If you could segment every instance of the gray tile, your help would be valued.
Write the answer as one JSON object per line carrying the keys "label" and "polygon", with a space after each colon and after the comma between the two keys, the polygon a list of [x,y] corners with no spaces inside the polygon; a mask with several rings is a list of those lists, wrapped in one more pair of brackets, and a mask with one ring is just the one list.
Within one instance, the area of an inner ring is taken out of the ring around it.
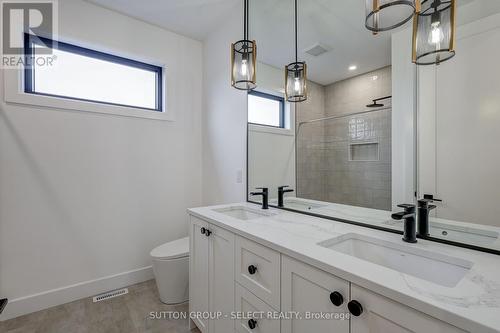
{"label": "gray tile", "polygon": [[[391,112],[386,110],[361,116],[343,118],[303,125],[297,139],[297,193],[299,197],[381,209],[390,206],[390,195],[380,195],[391,191]],[[299,121],[322,116],[339,115],[366,110],[365,105],[373,99],[391,94],[391,68],[387,67],[323,87],[311,84],[311,101],[299,105],[297,115]],[[379,142],[379,162],[348,162],[348,148],[350,142],[365,142],[374,141]],[[376,81],[371,80],[372,75],[376,75],[380,78]],[[319,101],[323,94],[323,102]]]}

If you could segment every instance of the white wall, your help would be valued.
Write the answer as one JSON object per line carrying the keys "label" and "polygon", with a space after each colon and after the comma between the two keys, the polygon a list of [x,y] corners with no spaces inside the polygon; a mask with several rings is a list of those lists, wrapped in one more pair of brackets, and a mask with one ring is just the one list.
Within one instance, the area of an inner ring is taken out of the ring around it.
{"label": "white wall", "polygon": [[395,206],[404,203],[414,203],[415,179],[415,132],[414,127],[415,109],[416,75],[415,66],[412,62],[412,33],[411,28],[407,28],[392,35],[392,149],[392,210],[401,210]]}
{"label": "white wall", "polygon": [[[270,198],[277,198],[277,187],[287,185],[296,190],[295,179],[295,119],[293,110],[293,106],[289,103],[285,102],[285,128],[272,128],[250,124],[248,128],[248,188],[250,192],[255,190],[256,187],[268,187],[270,192]],[[258,72],[257,83],[257,90],[263,92],[279,96],[283,96],[284,82],[284,71],[262,63],[258,63],[257,68]],[[252,197],[251,200],[260,202],[262,197]],[[291,193],[287,196],[294,196],[296,193]]]}
{"label": "white wall", "polygon": [[256,90],[267,93],[283,96],[285,91],[284,86],[284,76],[285,78],[284,68],[277,68],[273,66],[268,65],[261,62],[257,62],[257,86]]}
{"label": "white wall", "polygon": [[[277,132],[267,131],[264,129],[260,129],[255,126],[250,125],[248,154],[249,162],[248,168],[249,172],[248,177],[249,187],[249,191],[255,191],[255,187],[268,187],[270,192],[270,198],[277,198],[277,190],[278,186],[288,185],[295,190],[295,143],[294,136]],[[254,201],[261,202],[261,197],[251,197],[250,200]],[[289,195],[294,196],[295,192]]]}
{"label": "white wall", "polygon": [[[1,90],[0,139],[0,295],[11,299],[1,320],[21,314],[151,278],[149,253],[156,245],[187,235],[186,208],[201,205],[201,136],[202,44],[198,42],[79,0],[59,0],[59,31],[61,39],[107,50],[122,55],[149,59],[165,64],[168,88],[167,104],[177,119],[173,122],[6,104]],[[228,44],[220,52],[228,55]],[[238,188],[241,198],[246,191]],[[242,155],[246,150],[238,145]],[[220,174],[223,178],[235,178]],[[3,86],[3,71],[0,81]]]}
{"label": "white wall", "polygon": [[242,14],[243,10],[242,3],[238,2],[230,16],[221,23],[219,27],[206,38],[203,49],[203,61],[204,72],[203,83],[204,98],[203,121],[203,201],[205,205],[244,201],[246,200],[246,155],[247,99],[246,92],[236,90],[230,86],[230,44],[241,39],[243,33]]}
{"label": "white wall", "polygon": [[431,193],[444,200],[435,212],[438,217],[460,221],[499,226],[500,207],[497,202],[500,197],[500,185],[498,174],[500,167],[500,156],[498,145],[500,138],[500,75],[498,69],[498,60],[500,56],[500,13],[457,27],[456,57],[436,67],[419,69],[419,113],[420,121],[419,144],[419,184],[421,193]]}

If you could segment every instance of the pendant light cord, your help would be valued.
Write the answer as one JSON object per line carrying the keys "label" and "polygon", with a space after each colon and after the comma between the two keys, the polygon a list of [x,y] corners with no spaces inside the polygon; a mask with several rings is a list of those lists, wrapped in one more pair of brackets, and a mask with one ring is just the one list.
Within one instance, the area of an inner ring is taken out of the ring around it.
{"label": "pendant light cord", "polygon": [[248,40],[248,0],[244,0],[244,40]]}
{"label": "pendant light cord", "polygon": [[298,62],[298,21],[297,4],[297,0],[295,0],[295,62]]}

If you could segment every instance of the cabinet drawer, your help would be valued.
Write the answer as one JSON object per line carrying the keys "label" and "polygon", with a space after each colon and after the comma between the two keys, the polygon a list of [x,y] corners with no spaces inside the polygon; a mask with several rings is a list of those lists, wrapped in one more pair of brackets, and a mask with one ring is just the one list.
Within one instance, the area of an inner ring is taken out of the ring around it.
{"label": "cabinet drawer", "polygon": [[[267,318],[267,314],[274,311],[271,307],[243,287],[236,283],[235,297],[236,311],[241,314],[253,313],[257,314],[255,318],[253,318],[255,327],[251,330],[249,321],[252,318],[247,318],[237,319],[235,322],[235,331],[239,333],[280,333],[280,320]],[[259,318],[257,315],[262,313],[263,318]]]}
{"label": "cabinet drawer", "polygon": [[277,310],[280,311],[280,254],[266,247],[241,237],[237,237],[235,247],[236,251],[235,274],[236,281]]}
{"label": "cabinet drawer", "polygon": [[282,256],[282,306],[281,310],[284,312],[297,312],[304,316],[307,312],[318,314],[330,314],[333,318],[323,319],[318,318],[313,320],[303,318],[296,318],[288,320],[283,319],[281,323],[281,333],[349,333],[349,319],[347,305],[349,301],[349,282],[316,268],[295,260],[286,256]]}
{"label": "cabinet drawer", "polygon": [[359,302],[363,306],[363,311],[359,317],[351,316],[351,332],[362,333],[467,333],[456,327],[446,323],[436,318],[431,317],[414,309],[394,301],[363,288],[352,284],[351,287],[351,298]]}

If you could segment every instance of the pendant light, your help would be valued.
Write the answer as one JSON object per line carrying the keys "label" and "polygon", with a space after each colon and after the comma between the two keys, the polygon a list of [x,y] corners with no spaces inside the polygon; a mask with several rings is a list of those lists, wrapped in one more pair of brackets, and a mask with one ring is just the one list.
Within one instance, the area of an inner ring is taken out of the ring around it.
{"label": "pendant light", "polygon": [[365,0],[366,10],[365,27],[376,35],[379,32],[391,30],[401,26],[412,19],[415,13],[420,11],[420,0]]}
{"label": "pendant light", "polygon": [[248,39],[248,0],[244,0],[244,39],[231,44],[231,84],[236,89],[249,91],[254,89],[257,87],[256,82],[256,42]]}
{"label": "pendant light", "polygon": [[285,68],[285,88],[286,100],[290,102],[302,102],[307,100],[307,66],[305,62],[298,62],[298,21],[297,0],[295,0],[295,62],[288,64]]}
{"label": "pendant light", "polygon": [[456,4],[456,0],[424,0],[422,3],[422,10],[414,19],[413,42],[413,62],[419,65],[429,65],[438,64],[452,58],[455,54],[455,24]]}

